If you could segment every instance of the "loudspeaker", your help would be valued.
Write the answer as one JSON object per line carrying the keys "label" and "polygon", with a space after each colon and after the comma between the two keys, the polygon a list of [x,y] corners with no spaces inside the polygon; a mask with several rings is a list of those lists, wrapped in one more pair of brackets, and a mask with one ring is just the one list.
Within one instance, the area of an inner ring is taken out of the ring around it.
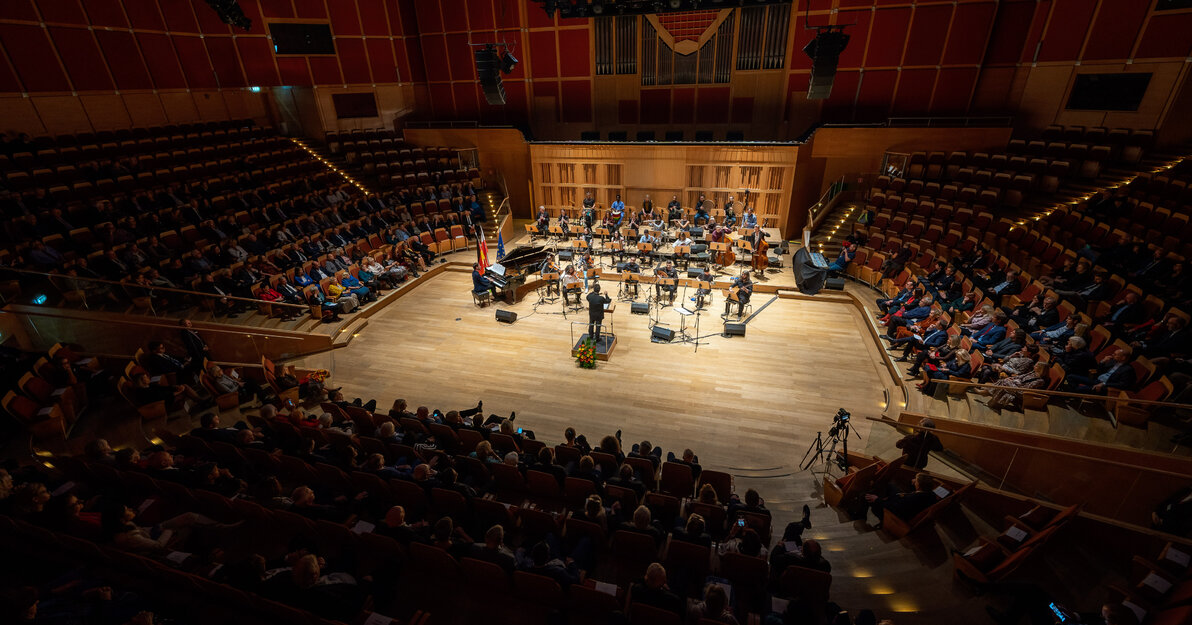
{"label": "loudspeaker", "polygon": [[631,314],[649,314],[649,304],[642,302],[635,302],[637,301],[631,303]]}
{"label": "loudspeaker", "polygon": [[732,336],[745,336],[746,332],[746,325],[742,323],[730,323],[726,322],[724,325],[724,331],[723,335],[727,337]]}
{"label": "loudspeaker", "polygon": [[845,281],[841,278],[835,277],[831,277],[826,279],[824,286],[825,289],[843,291],[845,287]]}
{"label": "loudspeaker", "polygon": [[501,63],[494,46],[487,46],[482,48],[477,48],[474,53],[479,81],[484,92],[487,103],[491,105],[504,105],[507,100],[500,73]]}
{"label": "loudspeaker", "polygon": [[849,40],[849,36],[840,31],[830,28],[820,29],[814,39],[807,44],[803,50],[813,61],[811,76],[807,97],[809,99],[827,99],[830,95],[834,81],[840,54],[845,48]]}
{"label": "loudspeaker", "polygon": [[655,326],[652,330],[652,339],[653,339],[665,342],[670,342],[675,337],[675,331],[670,329],[659,326]]}
{"label": "loudspeaker", "polygon": [[517,319],[517,314],[516,312],[497,309],[495,312],[496,320],[498,321],[513,324]]}

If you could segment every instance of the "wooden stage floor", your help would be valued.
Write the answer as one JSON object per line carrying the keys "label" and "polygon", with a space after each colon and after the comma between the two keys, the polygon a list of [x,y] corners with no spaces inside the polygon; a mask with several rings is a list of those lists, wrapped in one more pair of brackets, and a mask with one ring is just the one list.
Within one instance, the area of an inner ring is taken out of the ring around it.
{"label": "wooden stage floor", "polygon": [[[880,415],[883,383],[876,361],[862,345],[869,341],[855,308],[834,303],[779,299],[759,293],[752,300],[755,313],[744,337],[721,337],[721,295],[700,318],[701,343],[697,351],[691,343],[652,344],[647,315],[631,315],[628,302],[619,302],[612,319],[618,342],[611,359],[592,370],[580,369],[570,355],[571,346],[585,330],[586,312],[562,314],[561,302],[535,307],[533,294],[515,306],[475,307],[468,273],[446,271],[373,316],[368,327],[345,348],[306,360],[308,365],[329,366],[347,397],[376,398],[383,409],[400,396],[411,404],[446,410],[470,407],[483,398],[486,412],[518,411],[517,425],[535,431],[542,440],[557,442],[569,424],[593,441],[622,428],[625,444],[646,438],[668,450],[694,449],[709,467],[791,472],[818,431],[827,431],[838,408],[845,407],[858,417]],[[519,318],[512,326],[494,320],[497,307],[515,311]],[[678,313],[664,307],[660,320],[678,331]],[[867,435],[869,423],[856,419],[861,435]],[[603,283],[615,293],[616,282]]]}

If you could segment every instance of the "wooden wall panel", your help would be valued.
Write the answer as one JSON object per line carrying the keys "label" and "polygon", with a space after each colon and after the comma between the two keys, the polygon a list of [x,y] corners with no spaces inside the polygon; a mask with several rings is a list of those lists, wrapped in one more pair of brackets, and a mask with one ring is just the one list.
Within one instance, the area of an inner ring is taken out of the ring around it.
{"label": "wooden wall panel", "polygon": [[124,98],[119,95],[111,94],[86,94],[79,97],[85,111],[91,127],[104,128],[128,128],[134,125],[125,104]]}
{"label": "wooden wall panel", "polygon": [[87,131],[91,125],[79,97],[65,96],[35,96],[34,101],[38,114],[48,133],[53,134],[62,134]]}
{"label": "wooden wall panel", "polygon": [[126,94],[123,98],[131,120],[134,126],[160,126],[169,123],[165,113],[165,108],[159,95],[148,93],[140,94]]}
{"label": "wooden wall panel", "polygon": [[187,123],[200,121],[198,110],[190,93],[169,93],[162,95],[161,101],[168,123],[172,124]]}
{"label": "wooden wall panel", "polygon": [[24,132],[32,136],[44,135],[48,133],[38,114],[31,98],[15,95],[2,95],[0,99],[0,119],[4,120],[4,127],[6,131]]}
{"label": "wooden wall panel", "polygon": [[230,118],[224,99],[219,92],[197,92],[191,94],[198,117],[202,120],[209,121],[226,119]]}

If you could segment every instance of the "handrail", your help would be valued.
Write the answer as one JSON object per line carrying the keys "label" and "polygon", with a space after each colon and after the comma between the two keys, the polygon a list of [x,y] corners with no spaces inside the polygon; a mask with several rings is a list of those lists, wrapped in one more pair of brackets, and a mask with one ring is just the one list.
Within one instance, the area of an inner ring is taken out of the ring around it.
{"label": "handrail", "polygon": [[218,298],[251,303],[255,305],[266,303],[272,306],[282,306],[307,310],[309,305],[303,304],[294,304],[286,302],[273,302],[265,300],[228,295],[220,295],[184,289],[151,285],[142,285],[130,282],[122,282],[105,279],[76,276],[58,273],[50,273],[11,267],[3,267],[2,272],[11,272],[44,277],[48,278],[56,288],[63,288],[57,284],[58,280],[91,282],[126,288],[139,288],[155,292],[159,291],[177,293],[208,298]]}
{"label": "handrail", "polygon": [[1139,466],[1101,458],[1094,458],[1083,455],[1003,440],[946,430],[909,423],[904,423],[885,416],[881,417],[866,417],[867,420],[895,427],[905,427],[917,430],[927,430],[937,435],[942,434],[983,442],[1005,445],[1073,458],[1092,461],[1121,468],[1137,470],[1160,474],[1171,477],[1186,479],[1188,475],[1149,467]]}
{"label": "handrail", "polygon": [[808,207],[808,217],[804,229],[804,240],[805,244],[809,244],[811,236],[819,225],[821,219],[829,213],[829,209],[833,206],[833,200],[840,195],[844,188],[845,175],[841,175],[841,177],[833,182],[823,193],[814,205]]}
{"label": "handrail", "polygon": [[[310,333],[295,330],[254,326],[236,326],[237,330],[203,326],[195,328],[206,333],[242,335],[251,334],[262,335],[266,338],[276,340],[304,340]],[[101,317],[91,319],[95,321],[101,321],[106,324],[142,326],[151,325],[150,320],[165,320],[165,317],[141,316],[136,319],[128,318],[116,312],[90,311],[90,315],[103,314],[111,314],[113,318]],[[21,310],[14,311],[8,308],[0,309],[0,314],[33,314],[28,309],[36,309],[38,317],[51,318],[78,319],[65,313],[57,311],[70,310],[54,307],[48,308],[35,305],[17,305]],[[177,318],[170,318],[171,324],[162,324],[161,327],[177,328]]]}
{"label": "handrail", "polygon": [[1192,403],[1184,403],[1155,400],[1136,399],[1128,397],[1089,394],[1049,389],[1030,389],[999,386],[995,384],[946,380],[936,380],[937,383],[961,386],[968,388],[987,388],[1020,393],[1046,395],[1061,397],[1071,397],[1091,401],[1109,401],[1142,405],[1165,407],[1186,408],[1192,405]]}

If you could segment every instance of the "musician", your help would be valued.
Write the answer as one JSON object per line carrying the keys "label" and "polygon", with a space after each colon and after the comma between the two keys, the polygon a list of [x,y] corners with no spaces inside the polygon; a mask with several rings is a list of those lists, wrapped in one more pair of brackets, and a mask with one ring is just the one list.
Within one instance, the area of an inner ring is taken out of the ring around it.
{"label": "musician", "polygon": [[472,275],[473,285],[473,293],[477,295],[489,290],[495,300],[497,294],[495,285],[486,277],[480,271],[480,267],[479,263],[474,263]]}
{"label": "musician", "polygon": [[[642,233],[638,240],[639,246],[643,244],[649,244],[656,248],[661,244],[658,238],[654,237],[650,231],[647,230],[642,232]],[[640,251],[642,262],[649,264],[652,257],[653,251],[648,252]]]}
{"label": "musician", "polygon": [[594,226],[596,214],[594,209],[595,201],[592,197],[590,192],[587,192],[582,203],[583,209],[583,221],[586,227],[590,229]]}
{"label": "musician", "polygon": [[[661,278],[678,279],[678,274],[671,260],[667,262],[655,270],[655,276]],[[668,301],[673,304],[677,291],[677,283],[674,285],[662,285],[656,284],[656,298],[661,299],[661,294],[664,290],[668,295]]]}
{"label": "musician", "polygon": [[[700,288],[696,290],[696,295],[689,299],[696,304],[696,308],[699,309],[704,306],[704,299],[710,296],[711,292],[710,288],[704,289],[706,288]],[[710,287],[713,280],[713,277],[706,268],[696,279],[700,282],[706,282]]]}
{"label": "musician", "polygon": [[726,202],[724,210],[725,212],[724,225],[728,227],[734,227],[737,222],[737,217],[734,208],[734,200],[731,195]]}
{"label": "musician", "polygon": [[562,232],[562,237],[563,241],[567,241],[569,238],[570,223],[566,212],[563,212],[560,217],[557,225],[561,228]]}
{"label": "musician", "polygon": [[747,228],[758,228],[758,222],[757,217],[753,209],[751,207],[746,209],[743,219],[743,225]]}
{"label": "musician", "polygon": [[578,268],[582,278],[585,290],[587,290],[589,286],[588,273],[589,270],[595,267],[594,261],[590,251],[585,251],[579,262],[579,268]]}
{"label": "musician", "polygon": [[625,203],[621,200],[621,196],[617,193],[615,201],[611,204],[610,213],[614,227],[619,228],[624,217]]}
{"label": "musician", "polygon": [[[631,274],[641,274],[641,268],[635,259],[632,258],[622,266],[622,271]],[[626,291],[632,289],[633,295],[635,298],[639,293],[639,281],[635,278],[629,278],[622,284]]]}
{"label": "musician", "polygon": [[653,204],[648,194],[646,194],[644,199],[643,199],[640,211],[640,221],[644,223],[655,219],[654,208]]}
{"label": "musician", "polygon": [[622,232],[618,229],[611,231],[609,243],[611,249],[612,244],[621,243],[621,249],[614,251],[616,262],[623,262],[625,257],[625,249],[624,251],[625,238]]}
{"label": "musician", "polygon": [[757,261],[754,265],[755,269],[760,269],[759,279],[765,279],[764,274],[764,268],[768,266],[768,259],[763,265],[762,263],[765,254],[759,255],[759,251],[763,241],[769,235],[761,228],[754,228],[750,238],[754,256]]}
{"label": "musician", "polygon": [[675,194],[667,206],[667,219],[668,223],[674,223],[683,218],[683,213],[681,205]]}
{"label": "musician", "polygon": [[600,342],[601,325],[603,321],[605,312],[604,306],[612,301],[608,295],[601,295],[601,288],[599,284],[595,284],[586,298],[589,306],[589,322],[588,335],[593,341]]}
{"label": "musician", "polygon": [[577,304],[580,304],[580,299],[581,291],[579,285],[581,281],[581,277],[578,273],[575,265],[569,264],[565,269],[563,275],[559,278],[562,289],[562,293],[566,302],[571,294],[574,294]]}
{"label": "musician", "polygon": [[[737,288],[736,294],[738,307],[737,316],[740,317],[743,315],[744,307],[749,301],[753,290],[753,283],[751,279],[749,270],[743,270],[741,275],[733,280],[734,287]],[[726,313],[728,308],[729,303],[726,303]]]}
{"label": "musician", "polygon": [[726,234],[732,231],[728,228],[723,226],[717,226],[713,220],[710,225],[711,230],[708,236],[709,241],[714,242],[720,242],[724,240]]}
{"label": "musician", "polygon": [[697,202],[695,219],[694,221],[696,225],[700,225],[701,221],[707,222],[710,217],[706,209],[705,204],[706,200],[705,195],[701,193]]}
{"label": "musician", "polygon": [[692,226],[689,220],[684,216],[680,216],[676,224],[676,228],[680,231],[684,233],[689,232]]}
{"label": "musician", "polygon": [[535,224],[540,233],[546,234],[548,230],[550,217],[544,206],[539,206],[538,212]]}
{"label": "musician", "polygon": [[674,244],[676,246],[690,246],[693,244],[693,240],[690,237],[689,233],[685,231],[680,231],[677,233],[677,237]]}

